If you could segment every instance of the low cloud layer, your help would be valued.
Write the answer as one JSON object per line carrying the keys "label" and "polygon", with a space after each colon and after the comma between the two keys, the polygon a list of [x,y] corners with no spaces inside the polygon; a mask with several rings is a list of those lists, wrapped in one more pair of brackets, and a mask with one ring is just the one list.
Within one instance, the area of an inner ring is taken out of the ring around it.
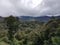
{"label": "low cloud layer", "polygon": [[47,15],[51,16],[52,15],[56,15],[54,16],[60,15],[60,0],[41,0],[41,2],[38,2],[39,0],[36,1],[39,3],[37,4],[38,3],[34,4],[36,3],[32,4],[32,0],[0,0],[0,16],[7,16],[11,15],[18,16],[43,16]]}

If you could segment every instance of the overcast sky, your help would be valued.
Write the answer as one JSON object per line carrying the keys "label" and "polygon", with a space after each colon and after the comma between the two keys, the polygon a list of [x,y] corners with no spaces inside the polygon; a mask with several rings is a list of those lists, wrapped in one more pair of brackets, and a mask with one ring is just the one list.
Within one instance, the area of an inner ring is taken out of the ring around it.
{"label": "overcast sky", "polygon": [[0,0],[0,16],[7,16],[11,15],[18,16],[43,16],[47,15],[51,16],[52,15],[56,15],[54,16],[60,15],[60,0]]}

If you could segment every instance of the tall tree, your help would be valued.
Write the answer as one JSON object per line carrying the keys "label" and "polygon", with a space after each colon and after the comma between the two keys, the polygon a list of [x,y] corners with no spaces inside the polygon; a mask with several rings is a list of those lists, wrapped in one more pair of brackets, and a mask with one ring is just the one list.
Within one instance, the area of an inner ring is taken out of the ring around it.
{"label": "tall tree", "polygon": [[5,23],[8,29],[8,36],[9,40],[11,40],[12,41],[14,37],[14,35],[18,29],[19,25],[19,21],[16,17],[12,16],[7,17],[5,19]]}

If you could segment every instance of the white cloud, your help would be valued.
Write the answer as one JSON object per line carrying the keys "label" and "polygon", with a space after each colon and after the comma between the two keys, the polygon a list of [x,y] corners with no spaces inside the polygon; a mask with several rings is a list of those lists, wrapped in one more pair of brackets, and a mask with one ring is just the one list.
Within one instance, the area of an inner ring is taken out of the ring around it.
{"label": "white cloud", "polygon": [[37,16],[48,15],[52,16],[50,15],[56,15],[54,16],[59,15],[60,15],[60,0],[41,0],[41,3],[40,1],[39,3],[40,0],[33,0],[35,2],[32,2],[32,0],[6,0],[0,0],[0,16],[10,16],[8,15],[21,16],[25,15],[32,16]]}

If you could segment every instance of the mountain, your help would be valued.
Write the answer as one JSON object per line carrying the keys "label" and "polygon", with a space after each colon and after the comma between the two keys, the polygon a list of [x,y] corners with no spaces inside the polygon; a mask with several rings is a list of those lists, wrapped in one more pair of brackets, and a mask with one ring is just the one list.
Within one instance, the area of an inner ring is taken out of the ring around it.
{"label": "mountain", "polygon": [[[34,20],[42,22],[46,22],[52,17],[50,16],[41,16],[37,17],[27,16],[19,16],[19,19],[22,21],[30,21]],[[60,18],[60,16],[53,16],[56,18]]]}
{"label": "mountain", "polygon": [[51,18],[48,16],[42,16],[38,17],[35,17],[36,20],[41,22],[45,22],[49,20]]}
{"label": "mountain", "polygon": [[18,18],[22,21],[29,21],[33,19],[35,18],[31,16],[21,16]]}

